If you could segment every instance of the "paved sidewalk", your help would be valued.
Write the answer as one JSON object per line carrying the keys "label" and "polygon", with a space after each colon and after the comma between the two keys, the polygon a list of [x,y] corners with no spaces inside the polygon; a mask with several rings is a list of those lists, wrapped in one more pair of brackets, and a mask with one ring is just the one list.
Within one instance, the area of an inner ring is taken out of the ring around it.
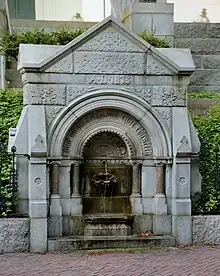
{"label": "paved sidewalk", "polygon": [[81,256],[78,254],[30,254],[26,253],[12,254],[6,254],[0,255],[0,276],[43,276],[88,276],[93,275],[110,276],[139,276],[143,275],[154,276],[169,276],[173,275],[178,276],[220,276],[220,247],[191,247],[184,249],[173,249],[157,251],[153,251],[146,253],[126,253],[90,254]]}

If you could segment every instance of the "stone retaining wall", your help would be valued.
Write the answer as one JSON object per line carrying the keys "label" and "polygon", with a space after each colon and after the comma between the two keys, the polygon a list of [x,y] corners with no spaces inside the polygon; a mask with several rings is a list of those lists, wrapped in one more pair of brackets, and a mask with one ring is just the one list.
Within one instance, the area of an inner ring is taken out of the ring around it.
{"label": "stone retaining wall", "polygon": [[197,92],[201,91],[214,92],[220,92],[220,23],[174,23],[175,42],[174,46],[177,48],[190,48],[196,65],[196,71],[192,74],[190,83],[189,90]]}
{"label": "stone retaining wall", "polygon": [[220,215],[216,215],[212,216],[211,215],[207,216],[193,216],[193,243],[198,244],[220,244]]}
{"label": "stone retaining wall", "polygon": [[29,251],[29,241],[30,243],[29,234],[29,219],[27,218],[2,218],[4,219],[0,219],[0,253],[13,252],[18,252]]}
{"label": "stone retaining wall", "polygon": [[[6,218],[4,219],[0,219],[0,253],[13,252],[20,252],[29,251],[29,218]],[[193,243],[198,244],[220,244],[220,215],[214,216],[192,216],[193,224]]]}

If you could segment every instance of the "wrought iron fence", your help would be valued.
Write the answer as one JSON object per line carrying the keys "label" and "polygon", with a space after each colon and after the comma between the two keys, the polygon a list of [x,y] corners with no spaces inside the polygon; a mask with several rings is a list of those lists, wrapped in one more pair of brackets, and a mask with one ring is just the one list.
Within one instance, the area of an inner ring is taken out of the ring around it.
{"label": "wrought iron fence", "polygon": [[15,164],[16,151],[16,147],[13,146],[11,149],[11,153],[8,153],[5,146],[1,141],[0,144],[0,217],[5,216],[12,215],[16,213],[16,198],[18,187],[18,175]]}

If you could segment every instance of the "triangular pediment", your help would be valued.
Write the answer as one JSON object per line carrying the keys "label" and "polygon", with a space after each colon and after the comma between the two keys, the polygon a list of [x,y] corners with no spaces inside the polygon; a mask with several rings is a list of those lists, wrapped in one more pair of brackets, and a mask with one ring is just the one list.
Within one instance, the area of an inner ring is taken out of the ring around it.
{"label": "triangular pediment", "polygon": [[[129,70],[127,70],[123,63],[127,63],[127,67],[134,66],[133,74],[154,74],[155,71],[157,75],[164,75],[177,74],[182,71],[185,72],[184,68],[181,68],[171,59],[145,41],[134,34],[124,25],[114,19],[114,18],[110,17],[97,24],[75,39],[66,45],[61,47],[55,52],[41,62],[35,64],[21,63],[20,69],[24,69],[26,71],[34,71],[58,73],[83,73],[83,71],[86,66],[90,66],[90,70],[86,73],[112,73],[104,68],[100,68],[100,63],[110,60],[113,66],[117,62],[123,64],[117,68],[115,73],[130,74]],[[94,61],[89,64],[87,60]],[[188,73],[190,71],[188,67],[187,69]],[[108,67],[112,66],[108,63]],[[148,59],[148,65],[146,63]]]}

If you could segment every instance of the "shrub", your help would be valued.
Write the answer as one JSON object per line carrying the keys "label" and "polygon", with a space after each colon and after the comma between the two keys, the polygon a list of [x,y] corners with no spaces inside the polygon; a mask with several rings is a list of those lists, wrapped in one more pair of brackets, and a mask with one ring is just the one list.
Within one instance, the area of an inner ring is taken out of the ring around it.
{"label": "shrub", "polygon": [[1,162],[0,166],[1,174],[0,178],[1,182],[0,189],[0,216],[7,216],[12,210],[12,206],[13,196],[12,189],[15,189],[11,185],[10,176],[11,178],[11,158],[7,153],[7,149],[9,132],[9,128],[16,127],[18,121],[22,110],[22,104],[23,98],[22,91],[17,90],[13,89],[9,89],[0,92],[0,142],[4,144],[4,148],[0,155]]}
{"label": "shrub", "polygon": [[168,41],[165,39],[160,38],[156,37],[154,33],[149,33],[146,31],[141,33],[140,32],[139,36],[153,46],[157,48],[168,48],[170,47]]}
{"label": "shrub", "polygon": [[[202,192],[195,195],[192,202],[193,204],[193,211],[216,212],[220,212],[220,105],[216,104],[207,114],[203,116],[192,116],[193,121],[198,133],[201,144],[201,148],[199,156],[199,163],[200,171],[202,178]],[[220,95],[213,93],[201,92],[199,93],[189,93],[189,98],[196,99],[219,99]]]}
{"label": "shrub", "polygon": [[[37,29],[34,31],[27,31],[27,32],[11,34],[4,30],[2,38],[0,41],[0,54],[4,55],[8,58],[13,58],[18,60],[18,53],[20,44],[36,44],[59,45],[65,45],[83,33],[85,30],[81,29],[75,30],[64,29],[60,29],[54,32],[46,32],[41,29]],[[168,48],[169,46],[165,39],[161,39],[157,38],[154,34],[144,32],[138,35],[152,45],[159,48],[164,48],[162,47]]]}

